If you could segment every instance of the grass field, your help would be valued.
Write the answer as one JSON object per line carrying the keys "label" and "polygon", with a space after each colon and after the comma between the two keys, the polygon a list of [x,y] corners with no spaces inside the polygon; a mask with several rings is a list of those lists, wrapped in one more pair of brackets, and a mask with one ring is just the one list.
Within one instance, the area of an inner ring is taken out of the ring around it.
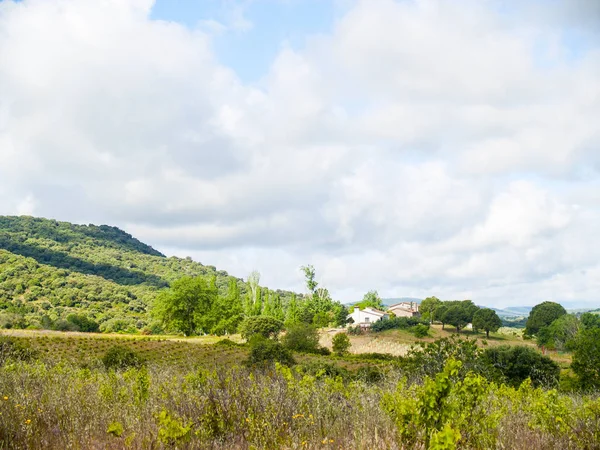
{"label": "grass field", "polygon": [[[357,336],[350,336],[352,346],[350,350],[354,354],[369,353],[387,353],[397,356],[403,356],[416,344],[424,342],[432,342],[441,338],[447,338],[457,333],[451,326],[443,329],[441,325],[433,324],[430,329],[428,337],[418,338],[407,330],[389,330],[377,333],[367,333]],[[485,334],[478,333],[468,330],[461,331],[460,336],[471,339],[476,339],[478,346],[483,348],[504,345],[521,345],[538,349],[535,340],[523,339],[522,330],[511,328],[501,328],[497,333],[490,333],[490,337],[486,338]],[[567,364],[571,362],[571,354],[552,351],[545,351],[547,355],[561,364]],[[335,334],[342,331],[341,329],[328,329],[322,333],[321,345],[331,348],[332,339]]]}
{"label": "grass field", "polygon": [[[193,449],[423,449],[428,437],[440,433],[440,439],[453,439],[452,430],[460,431],[460,445],[435,448],[504,448],[509,449],[596,448],[600,438],[600,400],[597,395],[587,396],[532,388],[531,384],[518,388],[490,383],[478,375],[467,375],[468,380],[453,379],[451,391],[431,390],[432,382],[444,386],[442,379],[416,381],[411,387],[405,384],[407,374],[395,361],[375,360],[361,353],[375,352],[392,353],[419,343],[453,334],[434,326],[429,337],[419,340],[406,331],[394,330],[351,337],[353,354],[343,357],[294,353],[298,365],[294,368],[279,367],[249,368],[241,364],[249,355],[249,347],[214,337],[112,335],[34,331],[6,331],[2,333],[31,346],[38,356],[28,361],[12,361],[0,366],[0,449],[148,449],[188,448]],[[114,344],[130,348],[146,360],[146,366],[115,370],[105,369],[101,359]],[[435,391],[448,397],[435,399],[432,414],[442,407],[450,430],[429,423],[420,412],[430,404]],[[513,344],[536,345],[512,333],[491,335],[486,345]],[[322,341],[327,343],[336,330],[324,331]],[[336,366],[345,373],[322,370]],[[463,414],[465,402],[469,402],[469,414]],[[373,378],[361,375],[370,373],[381,375]],[[230,339],[240,342],[239,335]]]}
{"label": "grass field", "polygon": [[[140,354],[149,364],[163,364],[187,367],[200,366],[210,368],[235,364],[247,357],[248,350],[244,347],[224,346],[213,346],[224,338],[212,336],[204,336],[187,338],[179,336],[152,336],[67,332],[27,330],[2,330],[2,334],[12,336],[27,341],[43,358],[66,361],[92,366],[98,363],[107,350],[116,344],[131,348]],[[406,330],[389,330],[378,333],[368,333],[358,336],[350,336],[351,346],[350,353],[357,355],[368,353],[385,353],[397,356],[404,356],[413,345],[423,342],[432,342],[437,339],[452,336],[456,332],[450,328],[443,330],[441,325],[432,325],[429,337],[419,339]],[[535,341],[523,339],[520,330],[505,328],[487,338],[483,334],[465,330],[459,335],[471,339],[476,339],[480,347],[504,345],[522,345],[537,348]],[[353,358],[336,358],[335,363],[352,371],[365,365]],[[328,329],[321,332],[321,345],[331,349],[333,336],[343,330],[339,329]],[[570,354],[551,351],[545,353],[564,366],[571,362]],[[318,361],[332,358],[321,358],[316,355],[299,355],[299,361]],[[227,336],[232,341],[241,343],[242,339],[239,335]]]}

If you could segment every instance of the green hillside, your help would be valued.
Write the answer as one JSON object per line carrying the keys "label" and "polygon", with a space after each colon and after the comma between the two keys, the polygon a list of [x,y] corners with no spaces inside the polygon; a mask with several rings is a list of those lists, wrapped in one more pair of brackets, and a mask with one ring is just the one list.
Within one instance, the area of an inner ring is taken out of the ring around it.
{"label": "green hillside", "polygon": [[[227,272],[186,259],[174,257],[169,258],[116,227],[73,224],[38,218],[0,216],[0,328],[23,327],[45,328],[47,323],[63,320],[70,314],[85,314],[100,324],[102,331],[133,331],[142,329],[150,324],[148,307],[161,289],[168,287],[171,282],[186,275],[214,276],[220,293],[225,295],[231,278]],[[291,292],[271,292],[284,302],[291,297]],[[240,279],[235,279],[241,295],[246,294],[246,284]]]}

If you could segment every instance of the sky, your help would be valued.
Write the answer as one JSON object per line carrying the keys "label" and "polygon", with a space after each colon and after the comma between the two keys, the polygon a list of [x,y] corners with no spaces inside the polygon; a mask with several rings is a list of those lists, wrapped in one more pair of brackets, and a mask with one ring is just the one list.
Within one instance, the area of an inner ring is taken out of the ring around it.
{"label": "sky", "polygon": [[356,301],[373,288],[383,297],[471,299],[478,304],[499,307],[533,305],[550,299],[573,307],[600,306],[600,2],[594,0],[97,0],[0,0],[0,214],[38,216],[79,223],[115,225],[169,255],[188,256],[242,278],[258,269],[263,286],[303,291],[301,265],[314,264],[318,281],[342,302]]}

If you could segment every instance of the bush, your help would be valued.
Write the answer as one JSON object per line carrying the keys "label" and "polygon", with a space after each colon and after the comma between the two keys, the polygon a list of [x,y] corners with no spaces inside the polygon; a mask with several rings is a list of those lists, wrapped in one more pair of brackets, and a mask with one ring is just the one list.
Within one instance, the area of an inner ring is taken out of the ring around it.
{"label": "bush", "polygon": [[423,338],[427,336],[428,336],[429,330],[429,325],[419,324],[410,328],[410,331],[418,338]]}
{"label": "bush", "polygon": [[355,355],[353,355],[359,359],[373,360],[382,361],[391,361],[398,360],[399,357],[393,355],[388,353],[387,353],[368,352],[370,353],[363,353]]}
{"label": "bush", "polygon": [[63,319],[59,319],[53,322],[52,328],[53,330],[65,332],[66,331],[79,331],[79,328],[73,323]]}
{"label": "bush", "polygon": [[326,347],[319,347],[317,354],[318,354],[322,355],[327,356],[331,355],[331,351]]}
{"label": "bush", "polygon": [[0,336],[0,366],[4,364],[9,359],[26,361],[36,357],[36,352],[33,350],[26,344],[14,338],[6,336]]}
{"label": "bush", "polygon": [[379,368],[372,366],[368,366],[359,368],[355,375],[355,379],[369,383],[375,383],[380,381],[384,378],[383,374]]}
{"label": "bush", "polygon": [[265,338],[275,338],[284,328],[283,322],[272,317],[266,316],[252,316],[245,319],[240,326],[240,331],[243,338],[248,340],[255,335],[259,335]]}
{"label": "bush", "polygon": [[255,335],[250,340],[250,354],[248,360],[246,360],[246,365],[255,366],[262,366],[269,365],[275,362],[290,366],[296,363],[295,362],[290,351],[279,342],[271,339],[267,339],[260,335]]}
{"label": "bush", "polygon": [[600,388],[600,328],[594,328],[584,330],[576,337],[573,345],[574,349],[573,360],[571,367],[577,376],[583,389],[596,389]]}
{"label": "bush", "polygon": [[86,315],[80,315],[72,314],[67,317],[67,322],[74,324],[78,329],[79,331],[86,332],[99,332],[99,324],[93,320],[89,319]]}
{"label": "bush", "polygon": [[459,376],[462,379],[470,371],[480,374],[486,377],[493,377],[495,373],[481,356],[482,351],[478,348],[475,340],[461,339],[455,335],[450,338],[445,338],[439,339],[431,343],[421,343],[410,350],[406,356],[398,358],[399,365],[405,370],[406,374],[412,377],[421,378],[425,376],[432,376],[443,371],[447,361],[451,358],[461,362],[461,366]]}
{"label": "bush", "polygon": [[379,332],[391,329],[407,329],[420,324],[428,325],[428,322],[422,319],[413,317],[394,317],[390,318],[385,318],[375,322],[371,324],[370,330],[375,332]]}
{"label": "bush", "polygon": [[495,378],[508,384],[517,387],[528,378],[530,378],[534,386],[552,387],[557,385],[560,377],[560,368],[557,363],[532,348],[523,346],[511,346],[505,345],[486,349],[482,354],[483,360],[495,370]]}
{"label": "bush", "polygon": [[104,333],[136,333],[137,329],[133,320],[131,319],[114,318],[108,320],[100,325],[100,331]]}
{"label": "bush", "polygon": [[131,367],[141,367],[144,363],[144,359],[133,350],[123,346],[115,345],[109,349],[102,359],[102,361],[106,369],[125,369]]}
{"label": "bush", "polygon": [[312,353],[318,353],[320,349],[319,342],[319,335],[317,329],[313,326],[303,323],[298,323],[288,327],[286,334],[282,339],[283,345],[290,350],[294,351]]}
{"label": "bush", "polygon": [[235,347],[241,347],[244,345],[235,342],[227,338],[225,338],[215,343],[214,345],[217,346],[230,347],[228,348]]}
{"label": "bush", "polygon": [[330,378],[340,377],[345,380],[350,379],[350,373],[347,369],[343,368],[331,363],[327,362],[322,362],[319,361],[306,363],[301,364],[298,368],[301,373],[315,376],[319,378],[332,377]]}
{"label": "bush", "polygon": [[358,325],[353,327],[352,326],[348,327],[347,332],[347,334],[352,335],[362,335],[364,332],[360,326]]}
{"label": "bush", "polygon": [[333,346],[333,350],[336,354],[341,355],[347,353],[351,345],[348,335],[345,333],[337,333],[333,338],[332,342]]}
{"label": "bush", "polygon": [[327,327],[329,324],[331,320],[330,315],[325,312],[320,312],[316,314],[315,314],[312,320],[313,323],[315,327],[320,328]]}

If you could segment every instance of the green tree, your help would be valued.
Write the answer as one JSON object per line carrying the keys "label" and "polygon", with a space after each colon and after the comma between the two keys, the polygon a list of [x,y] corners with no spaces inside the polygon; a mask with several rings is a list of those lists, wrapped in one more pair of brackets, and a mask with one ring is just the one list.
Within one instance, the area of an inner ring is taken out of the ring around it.
{"label": "green tree", "polygon": [[343,327],[347,324],[349,312],[347,307],[339,302],[335,302],[333,306],[333,311],[334,323],[336,327]]}
{"label": "green tree", "polygon": [[600,314],[595,314],[587,312],[583,314],[582,313],[581,319],[580,319],[583,326],[584,327],[589,329],[590,328],[600,328]]}
{"label": "green tree", "polygon": [[424,317],[428,317],[432,324],[437,318],[436,313],[437,308],[443,303],[439,299],[434,296],[433,297],[429,297],[425,299],[420,303],[419,307],[419,311]]}
{"label": "green tree", "polygon": [[289,366],[295,364],[294,359],[289,349],[285,348],[280,342],[271,339],[267,339],[260,335],[256,335],[250,339],[250,354],[248,359],[244,362],[250,366],[267,366],[271,365],[275,362]]}
{"label": "green tree", "polygon": [[153,306],[153,313],[166,327],[183,332],[187,336],[202,332],[209,332],[209,329],[204,328],[205,316],[210,316],[211,309],[217,297],[217,292],[211,282],[202,277],[184,277],[172,283],[171,288],[159,294]]}
{"label": "green tree", "polygon": [[290,301],[285,312],[285,324],[291,324],[296,323],[300,321],[300,315],[298,303],[296,295],[292,294]]}
{"label": "green tree", "polygon": [[526,324],[525,333],[526,335],[533,336],[537,334],[540,328],[548,326],[555,320],[561,316],[567,314],[566,310],[560,304],[548,301],[537,305],[531,310]]}
{"label": "green tree", "polygon": [[457,304],[449,307],[445,313],[443,318],[443,322],[455,326],[457,333],[460,333],[460,330],[470,322],[470,316],[469,312],[465,306]]}
{"label": "green tree", "polygon": [[91,319],[85,315],[81,314],[72,314],[67,317],[67,321],[74,324],[78,329],[79,331],[86,332],[99,332],[99,324]]}
{"label": "green tree", "polygon": [[315,294],[318,284],[316,281],[316,273],[315,269],[311,264],[306,266],[301,266],[301,269],[305,276],[305,280],[307,289],[310,294]]}
{"label": "green tree", "polygon": [[443,303],[436,308],[436,320],[440,321],[442,324],[442,329],[445,329],[445,324],[449,323],[445,320],[445,319],[447,311],[448,311],[449,307],[447,304]]}
{"label": "green tree", "polygon": [[479,329],[486,331],[486,337],[489,338],[490,331],[495,332],[502,326],[502,321],[494,310],[488,308],[484,308],[478,310],[473,317],[473,329]]}
{"label": "green tree", "polygon": [[354,306],[362,310],[367,307],[371,307],[376,309],[383,310],[385,309],[385,306],[377,291],[375,290],[371,290],[366,293],[361,301]]}
{"label": "green tree", "polygon": [[220,336],[227,334],[234,334],[243,318],[243,308],[237,281],[234,277],[230,277],[227,295],[223,296],[218,296],[217,300],[214,305],[211,315],[214,319],[214,324],[210,332]]}
{"label": "green tree", "polygon": [[563,351],[567,349],[575,337],[582,327],[580,320],[575,315],[569,314],[565,314],[556,319],[548,326],[544,326],[538,330],[537,339],[538,346],[543,346]]}
{"label": "green tree", "polygon": [[262,296],[263,300],[263,304],[261,314],[268,316],[274,317],[274,305],[272,301],[273,299],[268,289],[264,289],[263,292],[264,292]]}
{"label": "green tree", "polygon": [[492,347],[487,349],[483,352],[483,360],[493,368],[496,372],[496,377],[501,381],[517,387],[529,377],[535,386],[544,386],[548,387],[555,386],[558,382],[560,374],[560,368],[556,362],[532,348],[523,346],[505,346]]}
{"label": "green tree", "polygon": [[320,347],[319,344],[319,336],[317,328],[308,324],[302,323],[298,323],[289,327],[282,339],[282,344],[287,348],[294,351],[313,353],[317,353]]}
{"label": "green tree", "polygon": [[285,321],[285,315],[281,299],[279,293],[274,293],[272,302],[273,304],[273,312],[272,316],[277,319],[281,321]]}
{"label": "green tree", "polygon": [[262,303],[260,283],[260,273],[254,269],[248,276],[247,283],[248,289],[247,293],[246,300],[245,312],[247,316],[258,315],[262,312]]}
{"label": "green tree", "polygon": [[252,316],[245,319],[240,326],[240,331],[243,338],[247,340],[256,335],[260,335],[266,338],[276,338],[279,333],[284,329],[284,324],[280,321],[272,317],[264,316]]}
{"label": "green tree", "polygon": [[332,342],[332,346],[334,353],[339,355],[343,355],[347,353],[351,345],[349,337],[346,333],[338,333],[333,336]]}
{"label": "green tree", "polygon": [[318,328],[323,328],[329,326],[329,324],[331,320],[331,314],[330,314],[326,312],[317,312],[313,317],[313,325]]}
{"label": "green tree", "polygon": [[573,346],[574,349],[571,367],[577,376],[582,388],[587,389],[596,389],[600,388],[600,328],[589,328],[581,331],[575,339]]}

